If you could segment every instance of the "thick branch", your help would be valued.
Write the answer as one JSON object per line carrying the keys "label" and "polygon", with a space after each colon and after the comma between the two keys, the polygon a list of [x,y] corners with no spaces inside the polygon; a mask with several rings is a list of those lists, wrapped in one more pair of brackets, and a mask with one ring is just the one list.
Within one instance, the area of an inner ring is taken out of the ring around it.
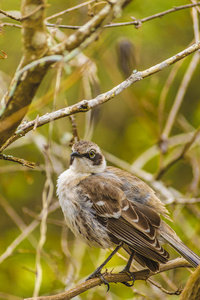
{"label": "thick branch", "polygon": [[85,24],[79,28],[78,28],[76,32],[70,36],[61,43],[57,45],[52,49],[51,50],[51,54],[59,54],[63,52],[65,50],[71,50],[76,48],[80,46],[80,44],[84,42],[86,38],[90,36],[100,28],[101,32],[103,30],[103,26],[109,22],[120,13],[122,8],[126,3],[126,2],[130,2],[130,0],[113,0],[108,4],[96,15],[89,21]]}
{"label": "thick branch", "polygon": [[127,88],[134,83],[162,70],[180,60],[184,58],[194,52],[200,49],[200,42],[191,46],[162,62],[150,68],[143,71],[136,71],[127,79],[114,88],[103,94],[98,95],[96,98],[89,100],[83,100],[73,105],[51,113],[48,113],[41,117],[20,126],[16,132],[7,142],[0,150],[3,151],[9,145],[34,128],[37,121],[37,127],[43,126],[43,125],[55,120],[71,115],[76,113],[85,112],[89,110],[110,100]]}
{"label": "thick branch", "polygon": [[[87,281],[63,293],[51,296],[44,296],[32,298],[27,298],[23,300],[68,300],[73,298],[78,295],[79,295],[85,291],[102,284],[102,282],[100,278],[95,278]],[[183,258],[180,258],[173,260],[162,266],[160,268],[159,272],[157,273],[156,274],[180,267],[190,267],[190,264],[183,259]],[[122,273],[115,274],[109,273],[105,273],[104,276],[105,280],[110,283],[115,282],[113,283],[122,282],[127,282],[132,280],[127,273]],[[139,271],[135,272],[134,271],[135,280],[145,280],[145,281],[150,277],[154,275],[155,275],[155,273],[154,273],[147,269]]]}
{"label": "thick branch", "polygon": [[[15,76],[11,83],[9,92],[7,92],[2,101],[2,107],[0,113],[0,144],[2,145],[14,132],[26,113],[39,85],[47,70],[47,66],[37,66],[34,70],[30,70],[22,75],[19,79]],[[45,19],[45,12],[44,8],[47,0],[25,0],[22,2],[22,23],[23,31],[22,29],[23,51],[24,55],[19,67],[21,68],[32,61],[41,57],[47,52],[47,46],[46,29],[44,21]],[[38,10],[38,5],[41,9]]]}
{"label": "thick branch", "polygon": [[180,300],[193,300],[200,299],[200,266],[198,266],[198,267],[195,271],[190,277],[181,295]]}

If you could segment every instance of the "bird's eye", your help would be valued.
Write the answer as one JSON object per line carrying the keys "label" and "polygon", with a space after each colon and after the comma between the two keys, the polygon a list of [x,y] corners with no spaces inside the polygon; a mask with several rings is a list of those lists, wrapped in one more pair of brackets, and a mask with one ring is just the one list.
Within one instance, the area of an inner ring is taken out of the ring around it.
{"label": "bird's eye", "polygon": [[94,158],[96,153],[94,150],[91,150],[89,153],[89,157],[92,158]]}

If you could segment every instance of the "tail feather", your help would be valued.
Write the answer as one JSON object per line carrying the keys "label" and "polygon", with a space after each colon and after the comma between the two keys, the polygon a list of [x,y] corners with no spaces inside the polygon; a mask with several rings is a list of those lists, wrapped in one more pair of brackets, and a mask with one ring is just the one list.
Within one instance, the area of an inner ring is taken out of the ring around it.
{"label": "tail feather", "polygon": [[167,242],[180,254],[190,263],[192,267],[196,268],[199,264],[200,266],[200,257],[184,244],[172,229],[167,224],[163,222],[163,228],[161,228],[165,230],[161,230],[161,235],[163,239]]}

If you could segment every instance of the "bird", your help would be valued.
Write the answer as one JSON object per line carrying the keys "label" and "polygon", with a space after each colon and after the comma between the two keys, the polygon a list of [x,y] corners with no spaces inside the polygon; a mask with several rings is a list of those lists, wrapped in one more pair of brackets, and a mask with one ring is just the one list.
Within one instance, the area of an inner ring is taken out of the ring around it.
{"label": "bird", "polygon": [[[161,217],[169,219],[168,211],[164,205],[152,189],[141,179],[126,171],[112,166],[107,166],[106,160],[99,146],[93,142],[81,140],[72,145],[72,152],[70,156],[70,164],[69,168],[59,175],[57,182],[57,194],[67,225],[75,235],[88,245],[92,247],[99,247],[105,249],[116,246],[115,250],[108,257],[88,278],[88,280],[97,276],[102,277],[101,270],[120,248],[124,248],[129,256],[127,264],[122,271],[129,273],[135,281],[133,274],[130,270],[132,260],[137,261],[142,267],[146,267],[153,272],[158,272],[160,264],[168,263],[169,257],[169,253],[164,249],[163,244],[167,243],[188,261],[192,267],[196,268],[200,263],[200,257],[184,244],[176,233]],[[103,279],[104,283],[109,284]]]}

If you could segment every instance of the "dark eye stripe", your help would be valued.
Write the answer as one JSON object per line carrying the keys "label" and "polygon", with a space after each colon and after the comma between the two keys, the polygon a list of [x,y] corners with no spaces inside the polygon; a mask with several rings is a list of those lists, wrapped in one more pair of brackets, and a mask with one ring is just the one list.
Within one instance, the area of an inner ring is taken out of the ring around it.
{"label": "dark eye stripe", "polygon": [[88,159],[90,159],[93,163],[93,165],[100,165],[102,161],[102,155],[98,153],[96,153],[94,157],[91,158],[89,154],[90,153],[84,153],[86,154],[82,155]]}

